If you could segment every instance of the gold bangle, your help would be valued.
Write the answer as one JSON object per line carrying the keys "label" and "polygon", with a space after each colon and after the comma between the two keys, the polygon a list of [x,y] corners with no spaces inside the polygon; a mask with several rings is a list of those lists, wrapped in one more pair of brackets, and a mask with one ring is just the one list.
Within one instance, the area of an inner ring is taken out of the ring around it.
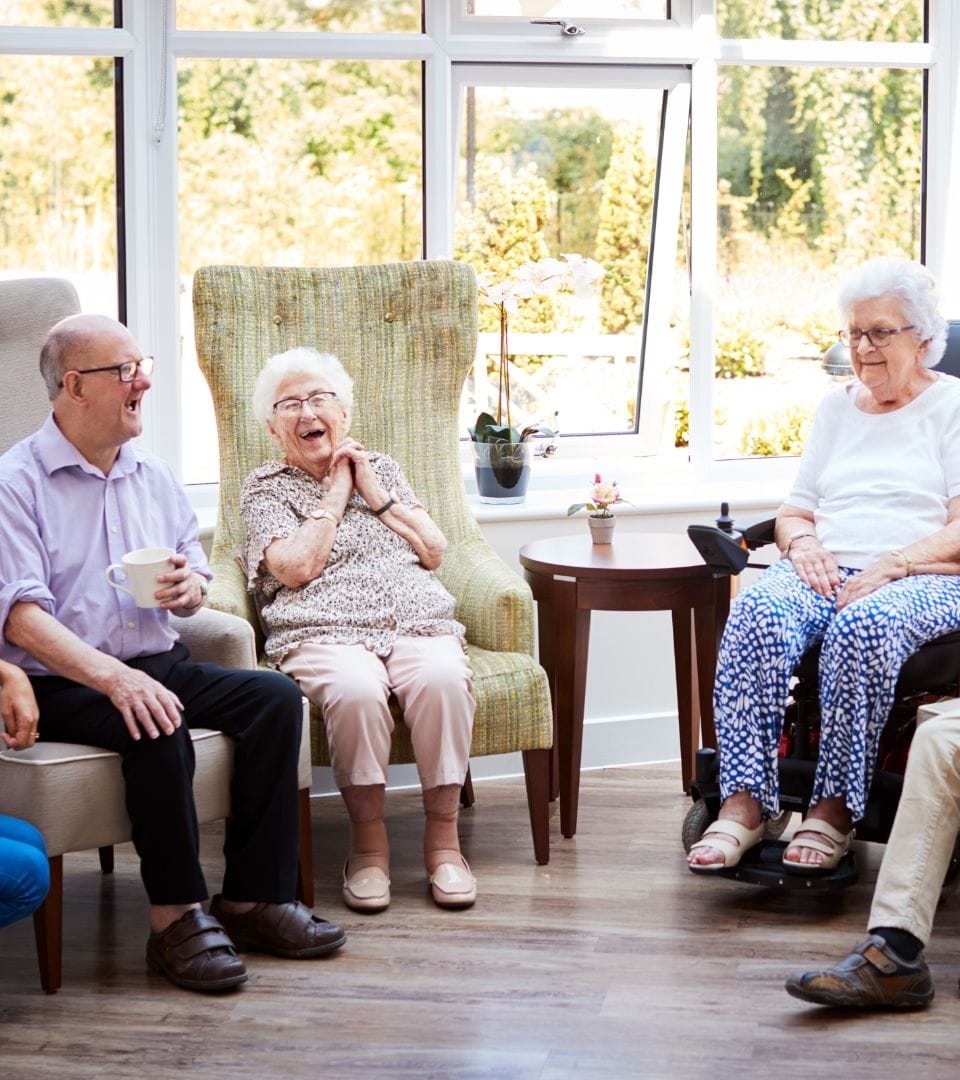
{"label": "gold bangle", "polygon": [[894,549],[889,552],[893,556],[903,560],[906,567],[906,577],[912,576],[914,572],[914,568],[912,563],[908,556],[901,549]]}

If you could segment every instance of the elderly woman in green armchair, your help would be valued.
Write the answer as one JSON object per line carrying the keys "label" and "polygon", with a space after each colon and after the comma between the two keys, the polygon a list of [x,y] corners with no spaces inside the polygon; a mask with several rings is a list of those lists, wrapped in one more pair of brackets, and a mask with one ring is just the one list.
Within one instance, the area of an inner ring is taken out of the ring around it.
{"label": "elderly woman in green armchair", "polygon": [[296,679],[307,696],[322,709],[335,777],[351,820],[351,848],[343,870],[343,896],[348,908],[369,912],[383,910],[390,903],[389,850],[384,820],[385,786],[393,725],[388,699],[395,694],[408,726],[421,781],[426,818],[423,853],[433,899],[441,907],[467,907],[476,899],[476,882],[460,851],[457,829],[459,793],[466,774],[475,706],[462,626],[453,619],[454,601],[432,572],[441,562],[447,541],[410,488],[396,462],[348,437],[353,382],[336,357],[300,347],[270,358],[257,379],[253,409],[283,454],[254,470],[244,484],[240,502],[248,536],[246,552],[250,587],[257,597],[268,632],[267,660]]}

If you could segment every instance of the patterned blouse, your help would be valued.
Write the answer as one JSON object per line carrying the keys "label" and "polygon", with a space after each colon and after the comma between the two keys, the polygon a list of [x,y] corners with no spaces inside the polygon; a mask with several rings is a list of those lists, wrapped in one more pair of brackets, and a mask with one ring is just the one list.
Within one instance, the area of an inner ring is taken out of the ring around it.
{"label": "patterned blouse", "polygon": [[[240,507],[247,529],[246,564],[248,568],[248,587],[258,603],[268,634],[266,653],[268,661],[276,667],[291,648],[304,641],[363,645],[381,657],[389,654],[398,635],[455,635],[464,644],[464,627],[453,619],[454,600],[431,571],[423,567],[411,545],[376,517],[356,490],[350,496],[325,567],[317,578],[298,588],[285,587],[267,571],[262,554],[273,540],[292,535],[327,495],[321,483],[305,471],[280,461],[269,461],[249,474],[241,492]],[[406,505],[420,505],[396,461],[384,454],[370,453],[371,465],[384,487]]]}

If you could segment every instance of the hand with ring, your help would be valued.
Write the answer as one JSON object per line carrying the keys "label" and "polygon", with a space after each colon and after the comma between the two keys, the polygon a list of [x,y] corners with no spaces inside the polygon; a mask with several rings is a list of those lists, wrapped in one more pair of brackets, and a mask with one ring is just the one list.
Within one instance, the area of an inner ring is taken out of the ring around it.
{"label": "hand with ring", "polygon": [[30,681],[20,668],[0,660],[0,717],[2,717],[4,730],[0,731],[0,738],[8,749],[25,749],[33,745],[38,739],[39,711]]}

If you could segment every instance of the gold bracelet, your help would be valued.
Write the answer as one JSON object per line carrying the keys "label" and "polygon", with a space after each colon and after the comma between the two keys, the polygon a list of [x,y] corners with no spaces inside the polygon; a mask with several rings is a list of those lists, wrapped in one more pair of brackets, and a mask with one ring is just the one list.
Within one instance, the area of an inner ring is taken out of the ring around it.
{"label": "gold bracelet", "polygon": [[892,549],[889,554],[900,559],[902,559],[906,567],[906,577],[913,576],[914,570],[913,564],[905,552],[899,549]]}

